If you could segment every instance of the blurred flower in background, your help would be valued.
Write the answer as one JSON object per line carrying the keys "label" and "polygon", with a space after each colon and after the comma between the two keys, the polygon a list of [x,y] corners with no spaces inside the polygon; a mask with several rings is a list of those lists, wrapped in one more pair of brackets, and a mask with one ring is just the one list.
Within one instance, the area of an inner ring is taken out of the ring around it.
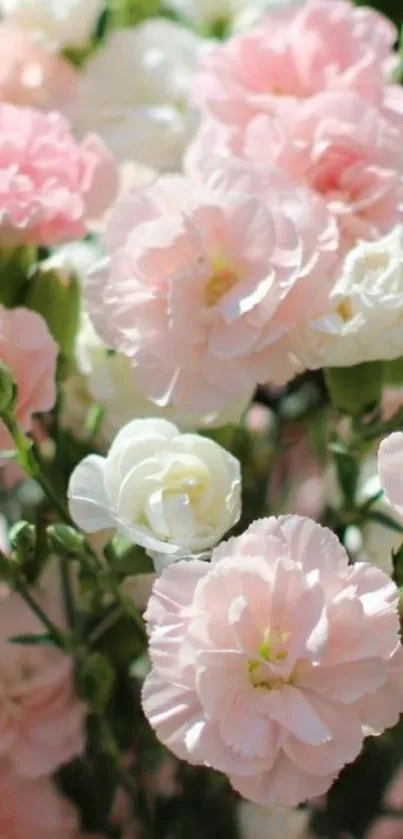
{"label": "blurred flower in background", "polygon": [[55,50],[59,50],[63,47],[81,47],[85,45],[93,33],[99,16],[104,7],[104,0],[0,0],[0,12],[7,21],[17,26],[20,30],[28,33],[33,40]]}
{"label": "blurred flower in background", "polygon": [[110,33],[101,47],[88,61],[82,76],[81,90],[73,122],[79,137],[94,130],[105,140],[118,162],[135,161],[163,170],[179,168],[184,151],[198,123],[198,114],[190,105],[189,96],[192,75],[204,43],[196,34],[173,22],[160,18],[147,21],[132,29],[121,29]]}

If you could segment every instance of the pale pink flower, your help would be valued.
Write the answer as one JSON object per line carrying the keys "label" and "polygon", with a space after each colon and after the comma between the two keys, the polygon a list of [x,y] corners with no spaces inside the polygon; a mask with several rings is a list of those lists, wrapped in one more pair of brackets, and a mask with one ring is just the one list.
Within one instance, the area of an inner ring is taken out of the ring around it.
{"label": "pale pink flower", "polygon": [[292,179],[310,189],[325,200],[329,209],[338,220],[344,248],[348,249],[359,239],[373,239],[389,232],[403,217],[403,159],[401,149],[401,130],[376,108],[354,93],[346,92],[325,92],[274,118],[264,115],[257,116],[244,126],[230,127],[209,120],[203,125],[188,152],[186,164],[188,171],[208,171],[211,167],[211,156],[213,152],[244,159],[263,169],[274,165],[286,172]]}
{"label": "pale pink flower", "polygon": [[0,839],[56,839],[78,839],[78,817],[74,807],[68,800],[62,797],[48,778],[32,779],[23,778],[16,776],[10,771],[10,767],[7,762],[3,760],[0,764]]}
{"label": "pale pink flower", "polygon": [[227,774],[233,786],[245,797],[267,806],[278,804],[291,806],[326,791],[343,766],[358,756],[365,736],[377,734],[396,723],[403,708],[402,653],[399,640],[398,591],[394,583],[378,569],[362,562],[349,567],[347,554],[333,533],[308,519],[288,516],[258,520],[241,536],[221,544],[213,553],[211,564],[196,560],[174,564],[156,581],[147,611],[152,669],[143,689],[143,708],[159,739],[180,758],[194,764],[208,765]]}
{"label": "pale pink flower", "polygon": [[243,124],[256,113],[272,114],[295,105],[302,100],[324,90],[351,90],[378,104],[383,100],[385,93],[385,65],[390,63],[393,45],[397,38],[397,31],[392,23],[373,9],[356,7],[350,0],[311,0],[300,6],[273,11],[258,25],[218,46],[203,57],[194,81],[194,98],[203,111],[229,124]]}
{"label": "pale pink flower", "polygon": [[0,100],[21,106],[29,106],[48,111],[54,109],[63,112],[69,112],[77,97],[79,74],[72,64],[55,53],[48,51],[32,41],[28,35],[20,30],[4,23],[0,27]]}
{"label": "pale pink flower", "polygon": [[[21,308],[10,310],[0,306],[0,360],[9,367],[17,385],[18,393],[15,414],[18,423],[25,432],[31,431],[33,414],[49,411],[53,407],[56,396],[55,376],[58,347],[49,332],[47,325],[40,315],[27,309]],[[6,450],[14,447],[9,432],[0,420],[0,449]]]}
{"label": "pale pink flower", "polygon": [[379,448],[378,461],[380,484],[390,505],[401,514],[403,514],[403,432],[396,432],[391,434],[382,441]]}
{"label": "pale pink flower", "polygon": [[[34,635],[43,634],[43,626],[18,594],[12,594],[0,603],[0,755],[2,759],[7,759],[14,773],[29,778],[45,776],[80,753],[83,748],[83,737],[84,705],[75,695],[72,659],[52,645],[25,645],[9,642],[10,638],[21,635]],[[40,590],[34,590],[31,594],[40,604],[46,613],[52,616],[59,608],[53,597]]]}
{"label": "pale pink flower", "polygon": [[30,244],[50,246],[57,243],[83,237],[86,232],[86,221],[102,213],[113,199],[117,185],[116,169],[112,157],[103,144],[95,135],[87,136],[81,145],[77,144],[70,132],[68,122],[58,113],[47,114],[28,108],[20,108],[3,102],[0,106],[0,133],[7,141],[2,142],[0,150],[0,240],[7,245]]}
{"label": "pale pink flower", "polygon": [[267,170],[262,179],[241,163],[217,168],[207,182],[180,176],[164,176],[147,188],[133,192],[115,208],[104,243],[109,256],[92,272],[85,286],[88,312],[99,334],[107,344],[132,359],[134,384],[160,406],[171,404],[184,410],[204,413],[216,410],[260,381],[288,381],[304,364],[288,346],[288,334],[317,316],[328,306],[329,290],[333,283],[338,240],[336,225],[327,213],[324,203],[297,187],[280,172]]}

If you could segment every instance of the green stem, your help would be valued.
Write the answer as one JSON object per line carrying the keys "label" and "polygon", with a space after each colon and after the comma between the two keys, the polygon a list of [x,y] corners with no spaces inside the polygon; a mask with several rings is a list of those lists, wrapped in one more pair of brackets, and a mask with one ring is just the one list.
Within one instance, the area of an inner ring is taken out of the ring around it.
{"label": "green stem", "polygon": [[75,632],[76,628],[76,613],[72,588],[70,573],[69,560],[67,556],[60,556],[60,575],[62,592],[65,612],[69,627],[72,632]]}
{"label": "green stem", "polygon": [[3,420],[14,440],[17,450],[19,463],[22,469],[34,480],[41,486],[45,494],[51,502],[61,518],[68,524],[72,524],[71,518],[66,507],[53,488],[43,470],[43,465],[31,439],[22,432],[15,420],[14,416],[9,412],[5,412],[2,416]]}
{"label": "green stem", "polygon": [[359,438],[364,441],[369,441],[386,434],[401,430],[403,426],[403,408],[400,408],[389,420],[373,424],[360,429]]}
{"label": "green stem", "polygon": [[66,648],[66,640],[63,634],[49,618],[38,603],[34,599],[23,583],[19,582],[17,585],[16,589],[20,595],[41,622],[57,645],[62,648]]}
{"label": "green stem", "polygon": [[[22,432],[11,412],[4,412],[2,418],[13,438],[18,452],[19,463],[29,476],[40,484],[49,500],[62,518],[69,525],[75,527],[67,509],[44,473],[40,458],[33,445],[33,441]],[[128,601],[121,593],[118,581],[112,571],[105,572],[105,568],[86,539],[85,546],[81,556],[94,579],[104,592],[106,588],[113,593],[117,601],[134,622],[141,636],[142,642],[147,642],[147,636],[143,622],[133,603]],[[72,595],[68,564],[68,558],[66,557],[61,560],[62,587],[67,618],[71,629],[75,624],[74,604]],[[111,564],[115,558],[113,546],[108,545],[104,553]]]}
{"label": "green stem", "polygon": [[107,617],[103,619],[93,631],[90,635],[89,640],[91,645],[95,644],[103,634],[109,630],[122,616],[124,614],[123,609],[119,604]]}

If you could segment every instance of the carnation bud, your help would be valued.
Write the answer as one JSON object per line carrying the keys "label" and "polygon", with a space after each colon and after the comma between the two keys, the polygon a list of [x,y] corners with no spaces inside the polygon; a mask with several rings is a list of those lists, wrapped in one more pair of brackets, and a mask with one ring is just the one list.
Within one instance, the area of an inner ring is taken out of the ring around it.
{"label": "carnation bud", "polygon": [[367,412],[381,400],[384,371],[383,364],[380,360],[342,368],[334,367],[325,369],[325,379],[328,392],[334,406],[347,414],[358,415]]}
{"label": "carnation bud", "polygon": [[0,414],[3,414],[7,412],[12,412],[15,406],[17,398],[17,385],[12,371],[4,362],[0,361]]}
{"label": "carnation bud", "polygon": [[47,535],[56,551],[76,556],[81,554],[85,547],[86,541],[84,536],[73,528],[61,523],[51,525],[47,529]]}
{"label": "carnation bud", "polygon": [[36,545],[36,534],[35,527],[26,521],[19,521],[10,530],[9,539],[12,550],[24,558],[34,550]]}
{"label": "carnation bud", "polygon": [[75,339],[79,324],[80,306],[80,287],[78,279],[74,273],[65,269],[55,270],[42,266],[37,271],[31,282],[25,302],[27,307],[43,316],[54,339],[58,343],[65,358],[70,359],[74,351]]}

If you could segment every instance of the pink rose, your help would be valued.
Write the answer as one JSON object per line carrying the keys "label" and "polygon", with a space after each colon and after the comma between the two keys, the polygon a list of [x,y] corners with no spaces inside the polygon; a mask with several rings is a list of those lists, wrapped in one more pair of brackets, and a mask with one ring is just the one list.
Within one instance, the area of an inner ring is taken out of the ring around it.
{"label": "pink rose", "polygon": [[[0,602],[0,757],[7,760],[14,773],[27,778],[44,776],[52,772],[60,765],[69,761],[83,750],[83,735],[84,705],[75,695],[72,659],[52,645],[22,645],[8,642],[11,637],[22,635],[37,635],[43,633],[43,626],[18,594],[11,594]],[[59,607],[41,589],[31,593],[46,613],[52,615]]]}
{"label": "pink rose", "polygon": [[2,143],[0,149],[0,174],[1,178],[0,197],[1,208],[0,221],[0,241],[7,245],[31,244],[51,246],[57,243],[83,237],[86,232],[86,221],[105,211],[113,199],[117,186],[117,175],[113,160],[106,148],[96,136],[88,136],[79,146],[72,137],[67,121],[58,113],[45,114],[28,108],[20,108],[4,103],[0,105],[0,133],[8,139]]}
{"label": "pink rose", "polygon": [[258,25],[210,51],[201,61],[194,82],[194,99],[204,112],[228,124],[243,124],[258,113],[272,114],[289,108],[293,110],[298,102],[324,90],[351,90],[376,103],[382,102],[384,94],[385,64],[389,65],[392,55],[392,48],[398,37],[397,30],[390,21],[371,8],[358,8],[348,0],[310,0],[302,5],[273,11]]}
{"label": "pink rose", "polygon": [[105,343],[132,358],[134,383],[158,405],[172,404],[181,409],[204,413],[217,410],[232,398],[249,390],[258,382],[285,382],[304,366],[305,358],[297,358],[296,347],[290,348],[288,337],[325,310],[333,283],[338,240],[336,227],[322,201],[299,189],[280,172],[271,170],[261,177],[254,174],[251,167],[235,164],[218,165],[207,182],[180,176],[165,176],[146,189],[134,191],[114,209],[105,240],[108,257],[89,276],[85,289],[89,314]]}
{"label": "pink rose", "polygon": [[4,23],[0,25],[0,100],[21,106],[29,106],[48,111],[54,109],[60,111],[69,111],[77,98],[79,75],[72,65],[55,53],[47,51],[29,37],[25,32]]}
{"label": "pink rose", "polygon": [[48,778],[32,779],[23,778],[16,776],[11,772],[8,763],[3,761],[0,765],[0,839],[56,839],[78,839],[78,817],[72,804],[61,796]]}
{"label": "pink rose", "polygon": [[365,736],[395,725],[403,708],[402,668],[403,656],[399,637],[398,588],[382,571],[366,563],[348,564],[347,554],[333,533],[310,520],[295,516],[257,520],[242,536],[226,541],[213,551],[211,564],[197,560],[175,563],[156,581],[146,614],[150,638],[151,671],[143,688],[143,708],[159,739],[178,757],[194,764],[208,765],[227,774],[233,786],[245,797],[265,806],[278,804],[292,806],[326,791],[343,766],[358,756]]}
{"label": "pink rose", "polygon": [[[18,391],[15,412],[17,422],[25,432],[31,431],[33,414],[48,411],[53,407],[56,398],[55,377],[58,347],[49,332],[46,324],[41,316],[27,309],[21,308],[10,310],[0,306],[0,360],[10,368],[16,381]],[[0,449],[6,450],[14,447],[9,432],[0,420]]]}

